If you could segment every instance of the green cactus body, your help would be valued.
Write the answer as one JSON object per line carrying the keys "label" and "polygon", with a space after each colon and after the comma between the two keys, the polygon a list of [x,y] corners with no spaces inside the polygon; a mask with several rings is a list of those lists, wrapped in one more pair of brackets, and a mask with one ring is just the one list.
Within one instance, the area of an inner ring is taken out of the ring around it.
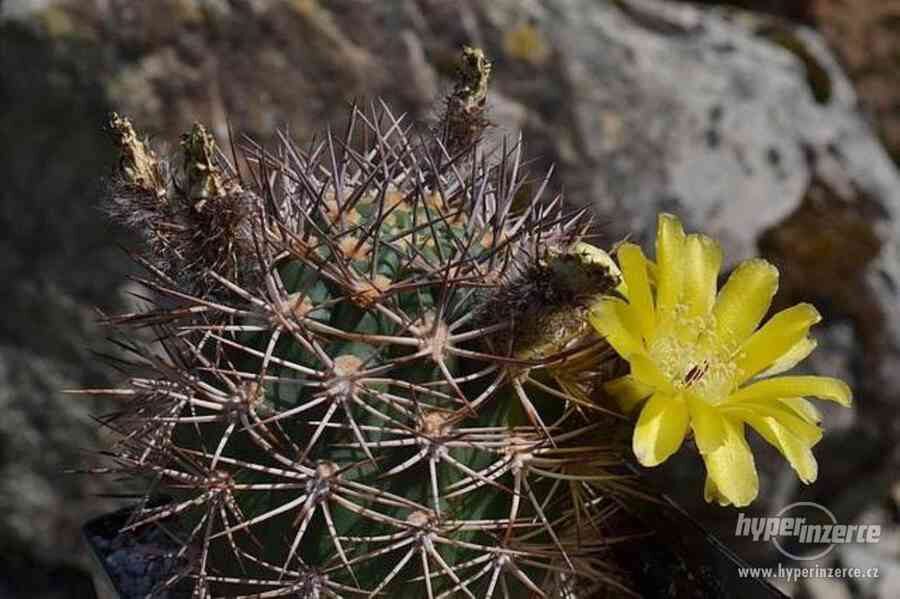
{"label": "green cactus body", "polygon": [[[517,145],[482,153],[473,147],[451,155],[439,139],[415,137],[388,110],[354,111],[344,140],[329,135],[305,150],[285,138],[274,154],[252,146],[242,155],[253,174],[241,174],[198,128],[184,141],[184,175],[166,183],[165,170],[122,119],[116,122],[125,151],[115,206],[154,206],[160,218],[134,218],[150,240],[148,284],[160,298],[157,309],[116,319],[121,325],[159,327],[166,356],[132,345],[151,374],[135,377],[121,394],[129,406],[113,423],[123,434],[113,454],[123,469],[149,477],[150,493],[167,492],[175,497],[169,506],[142,509],[130,527],[156,525],[178,517],[182,569],[160,589],[188,584],[197,597],[586,597],[619,581],[605,557],[605,521],[626,489],[606,415],[590,402],[591,391],[607,365],[605,348],[583,326],[590,303],[619,283],[610,269],[571,250],[585,226],[580,217],[563,215],[560,200],[540,201],[543,184],[522,209],[514,210],[526,188]],[[227,207],[229,229],[216,229],[216,251],[194,251],[189,265],[179,261],[183,247],[199,243],[194,230],[216,222]]]}

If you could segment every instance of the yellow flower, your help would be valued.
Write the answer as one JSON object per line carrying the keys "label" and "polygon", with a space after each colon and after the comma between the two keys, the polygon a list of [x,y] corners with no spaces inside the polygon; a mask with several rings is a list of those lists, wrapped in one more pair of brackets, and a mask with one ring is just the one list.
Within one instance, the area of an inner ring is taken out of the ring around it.
{"label": "yellow flower", "polygon": [[690,428],[707,469],[705,500],[716,500],[722,505],[747,506],[758,494],[758,478],[753,457],[744,435],[747,424],[781,452],[805,484],[817,478],[817,464],[810,449],[822,438],[817,409],[804,397],[817,397],[850,406],[851,389],[839,379],[817,376],[773,376],[791,368],[812,352],[816,342],[808,337],[809,328],[822,318],[812,304],[799,304],[779,312],[759,328],[777,288],[778,270],[765,260],[755,259],[740,263],[717,294],[717,278],[722,260],[722,250],[714,240],[699,234],[686,235],[678,218],[664,213],[658,219],[655,263],[647,260],[638,246],[626,242],[616,250],[629,302],[614,298],[603,299],[592,310],[589,321],[630,365],[630,374],[607,383],[606,389],[629,412],[644,402],[633,434],[633,450],[641,465],[657,466],[678,450]]}

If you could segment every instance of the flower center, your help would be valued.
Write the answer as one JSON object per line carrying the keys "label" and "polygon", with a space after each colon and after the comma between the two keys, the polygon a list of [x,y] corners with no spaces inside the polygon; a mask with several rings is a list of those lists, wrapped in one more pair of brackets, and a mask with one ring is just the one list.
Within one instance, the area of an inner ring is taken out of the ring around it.
{"label": "flower center", "polygon": [[733,359],[734,352],[730,345],[717,336],[713,315],[688,317],[683,306],[678,306],[671,325],[661,327],[654,338],[648,345],[648,353],[652,360],[669,380],[677,391],[691,392],[713,405],[722,401],[734,390],[737,369]]}

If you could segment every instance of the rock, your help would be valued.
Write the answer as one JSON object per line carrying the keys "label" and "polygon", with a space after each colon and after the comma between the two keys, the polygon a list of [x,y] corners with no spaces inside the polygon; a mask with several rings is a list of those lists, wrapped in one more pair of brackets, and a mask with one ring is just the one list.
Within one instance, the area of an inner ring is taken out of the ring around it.
{"label": "rock", "polygon": [[120,302],[119,287],[129,267],[127,258],[115,246],[118,236],[94,202],[114,154],[101,131],[108,105],[91,73],[97,62],[97,50],[71,38],[54,45],[23,24],[3,21],[0,25],[0,157],[0,276],[4,282],[0,326],[0,523],[3,551],[0,561],[5,597],[61,597],[89,593],[90,583],[83,571],[89,561],[80,546],[80,528],[85,518],[107,509],[112,503],[97,496],[110,490],[100,478],[67,474],[65,470],[84,466],[84,457],[103,441],[102,432],[92,417],[109,411],[108,405],[63,395],[61,389],[110,384],[110,371],[91,352],[102,348],[103,331],[96,325],[95,306],[109,309]]}
{"label": "rock", "polygon": [[897,160],[900,156],[900,121],[896,109],[898,99],[898,75],[896,67],[896,56],[900,46],[897,35],[896,4],[877,0],[863,0],[851,4],[835,0],[810,0],[809,16],[835,50],[853,81],[867,113],[871,115],[890,154]]}
{"label": "rock", "polygon": [[880,0],[857,0],[853,3],[842,0],[796,0],[789,2],[776,0],[699,0],[699,4],[709,5],[724,4],[776,15],[788,20],[815,28],[837,56],[858,94],[862,110],[871,122],[892,158],[897,162],[900,157],[900,117],[897,112],[899,74],[896,68],[896,56],[898,48],[896,4]]}
{"label": "rock", "polygon": [[[781,222],[798,207],[813,179],[827,176],[820,165],[838,147],[843,158],[840,174],[851,183],[889,198],[896,171],[859,114],[853,89],[817,36],[808,31],[749,16],[733,22],[717,11],[701,12],[693,7],[646,2],[621,2],[603,9],[571,0],[564,9],[544,16],[546,30],[561,54],[562,84],[569,94],[563,108],[580,138],[575,166],[563,159],[564,173],[574,175],[578,188],[567,181],[570,196],[580,201],[592,200],[616,218],[616,225],[631,232],[649,230],[659,208],[677,211],[692,228],[700,227],[723,241],[729,265],[757,254],[757,241],[764,231]],[[824,74],[821,80],[811,81],[809,63]],[[603,168],[586,169],[588,163]]]}

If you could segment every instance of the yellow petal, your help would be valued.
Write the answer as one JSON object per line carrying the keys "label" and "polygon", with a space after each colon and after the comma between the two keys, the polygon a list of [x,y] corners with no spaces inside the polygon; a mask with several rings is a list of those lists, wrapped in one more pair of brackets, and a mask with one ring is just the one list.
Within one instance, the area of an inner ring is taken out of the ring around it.
{"label": "yellow petal", "polygon": [[808,445],[813,446],[819,442],[823,435],[822,429],[814,423],[810,423],[798,415],[789,407],[780,401],[768,402],[745,402],[724,405],[721,409],[723,413],[748,422],[755,418],[774,418],[783,426],[789,430]]}
{"label": "yellow petal", "polygon": [[610,381],[604,384],[604,390],[618,401],[621,408],[624,413],[629,413],[643,401],[649,398],[653,393],[653,388],[639,382],[630,375],[627,375]]}
{"label": "yellow petal", "polygon": [[811,445],[793,433],[776,418],[767,417],[748,419],[749,424],[768,442],[779,450],[788,461],[802,482],[809,484],[816,480],[818,471],[817,463],[811,449]]}
{"label": "yellow petal", "polygon": [[630,363],[631,375],[639,382],[653,388],[658,391],[662,391],[674,395],[675,393],[670,381],[651,358],[640,351],[624,357]]}
{"label": "yellow petal", "polygon": [[704,498],[707,503],[711,503],[715,502],[722,506],[727,506],[731,505],[731,502],[721,494],[713,481],[709,475],[707,475],[705,480],[704,489]]}
{"label": "yellow petal", "polygon": [[790,408],[795,413],[805,421],[812,424],[817,424],[821,422],[822,418],[821,412],[809,401],[801,397],[792,397],[790,398],[780,398],[778,401]]}
{"label": "yellow petal", "polygon": [[714,486],[715,494],[706,493],[707,501],[712,497],[716,497],[722,505],[733,504],[739,508],[748,505],[758,496],[759,482],[752,453],[744,437],[743,425],[728,418],[724,418],[725,437],[724,442],[715,450],[703,455],[709,478]]}
{"label": "yellow petal", "polygon": [[852,392],[847,384],[836,378],[820,376],[780,376],[759,381],[739,389],[728,398],[727,403],[747,401],[769,401],[792,397],[815,397],[836,402],[848,408],[852,402]]}
{"label": "yellow petal", "polygon": [[687,398],[691,421],[691,425],[699,451],[703,454],[716,450],[724,442],[726,434],[723,418],[717,409],[702,399],[688,394]]}
{"label": "yellow petal", "polygon": [[633,443],[633,450],[638,460],[642,465],[650,467],[660,464],[679,449],[684,439],[689,423],[689,417],[687,407],[682,397],[656,393],[650,399],[642,410],[634,430]]}
{"label": "yellow petal", "polygon": [[597,331],[616,351],[619,355],[625,357],[631,354],[642,351],[642,346],[623,321],[620,310],[626,306],[620,299],[606,298],[592,307],[588,317],[589,321]]}
{"label": "yellow petal", "polygon": [[804,303],[778,312],[745,342],[738,354],[736,365],[741,372],[738,382],[743,382],[773,364],[798,344],[805,339],[811,326],[821,320],[821,316],[814,306]]}
{"label": "yellow petal", "polygon": [[681,223],[678,218],[670,214],[659,214],[656,245],[657,277],[657,299],[656,306],[658,319],[667,321],[671,318],[675,307],[679,301],[683,284],[685,266],[683,256],[685,240],[685,236]]}
{"label": "yellow petal", "polygon": [[658,266],[654,261],[648,260],[647,263],[647,269],[648,277],[651,288],[651,290],[655,290],[657,288],[658,274]]}
{"label": "yellow petal", "polygon": [[627,286],[629,303],[628,310],[632,312],[641,334],[645,340],[651,339],[655,328],[655,310],[647,273],[647,261],[639,247],[630,243],[622,243],[617,252],[617,256],[622,268],[623,277]]}
{"label": "yellow petal", "polygon": [[687,235],[684,248],[685,274],[683,300],[688,309],[687,316],[704,316],[708,314],[714,305],[717,288],[717,278],[722,261],[722,250],[718,243],[706,236],[697,234]]}
{"label": "yellow petal", "polygon": [[768,310],[777,288],[778,280],[778,270],[765,260],[753,259],[742,263],[736,268],[720,291],[713,309],[716,321],[716,327],[719,338],[728,343],[737,346],[744,342],[757,327]]}
{"label": "yellow petal", "polygon": [[807,337],[798,342],[779,358],[768,368],[760,372],[758,376],[763,378],[783,373],[791,369],[810,355],[817,346],[817,340]]}
{"label": "yellow petal", "polygon": [[643,326],[641,320],[642,315],[637,311],[632,308],[629,304],[618,300],[615,304],[616,310],[620,320],[625,328],[631,335],[641,348],[646,347],[646,338],[643,333]]}

